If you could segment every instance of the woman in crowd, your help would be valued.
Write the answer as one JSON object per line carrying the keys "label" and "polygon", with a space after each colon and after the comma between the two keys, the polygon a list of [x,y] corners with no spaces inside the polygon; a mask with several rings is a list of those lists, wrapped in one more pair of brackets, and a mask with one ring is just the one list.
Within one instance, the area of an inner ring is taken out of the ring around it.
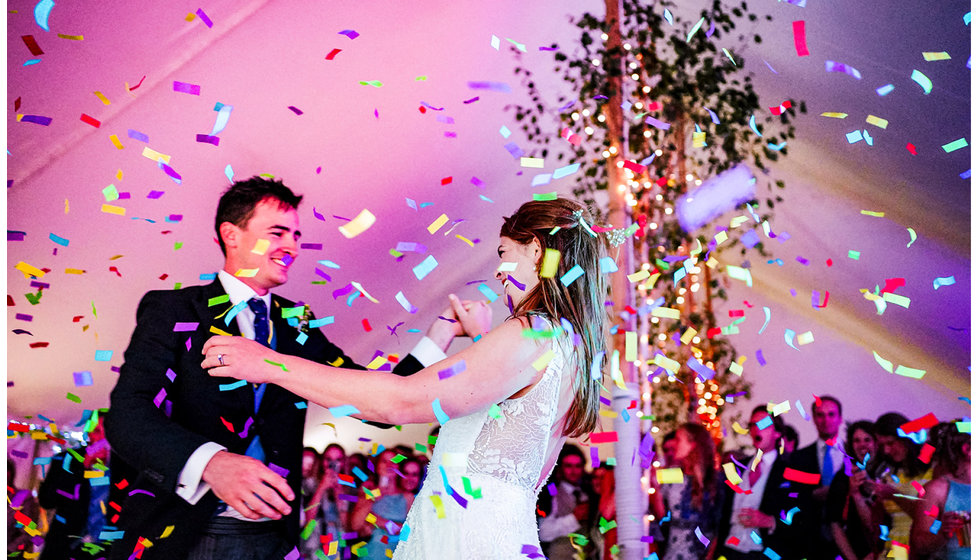
{"label": "woman in crowd", "polygon": [[[971,437],[969,432],[960,432],[953,421],[934,426],[930,433],[930,442],[935,448],[933,459],[935,471],[945,473],[926,484],[924,498],[918,505],[912,526],[911,541],[913,557],[926,558],[944,558],[950,560],[968,560],[971,554],[970,535],[971,489]],[[940,524],[937,530],[933,530],[937,519]]]}
{"label": "woman in crowd", "polygon": [[871,421],[861,420],[850,424],[847,430],[846,450],[850,463],[850,476],[847,464],[836,474],[830,486],[826,511],[833,538],[841,557],[845,560],[872,560],[880,550],[880,532],[875,530],[877,524],[873,517],[873,505],[872,501],[873,485],[868,476],[868,468],[873,465],[876,453],[875,426]]}
{"label": "woman in crowd", "polygon": [[665,560],[704,560],[708,550],[695,533],[698,529],[703,537],[709,540],[715,537],[720,519],[720,495],[715,444],[709,432],[700,424],[686,422],[676,430],[676,458],[684,475],[684,484],[658,484],[656,475],[652,477],[651,484],[655,490],[651,497],[651,504],[655,517],[660,519],[670,512],[670,528],[665,550],[660,556]]}
{"label": "woman in crowd", "polygon": [[320,541],[321,529],[319,521],[319,501],[316,495],[321,481],[320,466],[321,462],[320,455],[315,448],[306,447],[303,451],[302,462],[302,475],[300,505],[300,522],[301,538],[300,548],[304,559],[310,559],[315,558],[316,550],[320,548]]}
{"label": "woman in crowd", "polygon": [[918,499],[911,498],[918,495],[916,485],[921,485],[932,479],[932,469],[920,459],[921,444],[915,443],[911,438],[898,435],[899,428],[910,420],[897,412],[890,412],[879,417],[875,422],[876,438],[878,449],[878,460],[887,467],[887,472],[872,481],[877,502],[876,507],[882,508],[891,520],[888,542],[878,556],[879,560],[885,560],[888,556],[893,543],[908,546],[912,521],[917,505]]}
{"label": "woman in crowd", "polygon": [[[322,476],[312,501],[319,504],[320,535],[332,535],[331,540],[339,540],[343,534],[348,533],[348,520],[349,502],[339,497],[344,493],[339,478],[340,474],[350,474],[345,450],[339,444],[333,443],[326,447],[322,457]],[[351,488],[350,494],[354,494],[355,489]]]}
{"label": "woman in crowd", "polygon": [[[501,227],[498,254],[501,261],[496,274],[513,315],[462,352],[406,378],[379,372],[333,368],[278,353],[242,337],[215,336],[205,345],[203,367],[210,369],[211,375],[274,383],[323,406],[353,405],[361,418],[393,424],[439,422],[443,425],[433,453],[432,467],[407,521],[411,534],[397,549],[395,558],[460,557],[527,558],[527,550],[540,550],[534,502],[552,470],[565,439],[590,433],[597,423],[604,350],[607,286],[600,262],[605,255],[605,236],[593,231],[586,208],[572,200],[562,199],[526,202]],[[451,296],[456,319],[464,324],[474,321],[473,312]],[[466,498],[463,491],[465,483],[482,489],[481,499]],[[622,238],[625,232],[607,232],[608,236]]]}
{"label": "woman in crowd", "polygon": [[[386,449],[380,453],[375,464],[377,487],[373,490],[374,496],[362,496],[355,506],[350,518],[351,530],[368,539],[366,553],[359,557],[371,560],[385,560],[396,547],[398,536],[414,497],[414,491],[419,473],[419,464],[403,460],[402,465],[411,465],[416,477],[410,480],[406,474],[404,479],[396,474],[397,467],[390,460],[398,454],[392,449]],[[411,489],[406,489],[408,484],[412,485]]]}

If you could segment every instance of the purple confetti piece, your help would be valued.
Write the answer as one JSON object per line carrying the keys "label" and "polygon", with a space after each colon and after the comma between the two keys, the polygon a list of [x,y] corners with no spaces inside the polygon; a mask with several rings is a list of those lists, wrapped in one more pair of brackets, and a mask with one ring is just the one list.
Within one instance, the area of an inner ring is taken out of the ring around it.
{"label": "purple confetti piece", "polygon": [[438,372],[439,380],[444,380],[455,376],[463,372],[466,368],[464,359],[459,361],[455,363],[449,368],[444,369]]}
{"label": "purple confetti piece", "polygon": [[253,417],[249,417],[246,421],[243,427],[243,432],[239,433],[239,437],[243,439],[247,437],[249,429],[254,421]]}
{"label": "purple confetti piece", "polygon": [[343,217],[344,216],[333,215],[332,217],[343,221],[348,222],[352,221],[351,218]]}
{"label": "purple confetti piece", "polygon": [[14,329],[12,332],[15,334],[27,334],[31,336],[34,336],[31,332],[23,329]]}
{"label": "purple confetti piece", "polygon": [[340,297],[349,293],[353,290],[353,284],[348,284],[343,288],[336,290],[332,294],[335,300]]}
{"label": "purple confetti piece", "polygon": [[161,198],[165,193],[165,191],[160,191],[152,190],[147,194],[147,198],[149,199],[153,199],[155,200]]}
{"label": "purple confetti piece", "polygon": [[805,266],[809,266],[809,260],[805,258],[798,256],[797,258],[796,256],[797,263],[798,262]]}
{"label": "purple confetti piece", "polygon": [[668,123],[659,120],[651,116],[646,116],[645,123],[655,127],[656,128],[662,130],[669,130],[671,125]]}
{"label": "purple confetti piece", "polygon": [[446,124],[455,124],[455,122],[453,118],[446,115],[437,115],[436,118],[437,122],[443,123]]}
{"label": "purple confetti piece", "polygon": [[[46,289],[50,288],[50,284],[42,282],[40,282],[36,280],[32,280],[30,284],[31,288],[37,288]],[[65,243],[65,246],[67,246],[67,243]]]}
{"label": "purple confetti piece", "polygon": [[796,297],[797,293],[798,292],[794,289],[790,289],[790,293],[792,297]]}
{"label": "purple confetti piece", "polygon": [[463,101],[464,104],[469,104],[477,101],[480,99],[479,96]]}
{"label": "purple confetti piece", "polygon": [[316,250],[322,250],[324,244],[320,243],[302,243],[300,247],[301,249]]}
{"label": "purple confetti piece", "polygon": [[424,101],[421,101],[420,104],[425,107],[431,110],[438,111],[443,111],[445,107],[438,107],[438,108],[431,105]]}
{"label": "purple confetti piece", "polygon": [[128,136],[133,139],[147,143],[149,139],[147,135],[138,131],[132,129],[128,129]]}
{"label": "purple confetti piece", "polygon": [[177,374],[170,368],[168,368],[166,373],[165,375],[172,383],[175,379]]}
{"label": "purple confetti piece", "polygon": [[288,109],[295,113],[297,115],[302,115],[303,111],[294,106],[288,106]]}
{"label": "purple confetti piece", "polygon": [[512,284],[520,290],[522,291],[526,291],[526,285],[521,283],[508,274],[507,278],[511,283]]}
{"label": "purple confetti piece", "polygon": [[281,259],[283,263],[287,266],[291,265],[292,263],[295,259],[296,258],[289,254],[285,254]]}
{"label": "purple confetti piece", "polygon": [[763,353],[761,349],[758,349],[755,354],[758,362],[761,366],[765,366],[766,362],[763,356]]}
{"label": "purple confetti piece", "polygon": [[511,93],[511,88],[508,84],[501,82],[479,81],[467,82],[467,86],[471,89],[486,90],[504,93]]}
{"label": "purple confetti piece", "polygon": [[57,493],[69,499],[73,500],[77,500],[79,496],[79,486],[81,485],[76,485],[74,490],[74,494],[70,494],[60,489],[57,489]]}
{"label": "purple confetti piece", "polygon": [[288,478],[289,470],[274,464],[275,463],[270,463],[268,466],[270,470],[278,474],[284,478]]}
{"label": "purple confetti piece", "polygon": [[767,61],[764,61],[764,62],[769,69],[775,74],[779,74],[778,73]]}
{"label": "purple confetti piece", "polygon": [[318,268],[313,269],[317,275],[322,277],[328,282],[332,281],[332,278],[325,272]]}
{"label": "purple confetti piece", "polygon": [[81,371],[79,372],[73,372],[74,386],[90,386],[93,384],[91,371]]}
{"label": "purple confetti piece", "polygon": [[838,72],[845,73],[857,79],[861,80],[861,75],[858,70],[848,65],[830,60],[825,61],[826,72]]}
{"label": "purple confetti piece", "polygon": [[445,131],[444,133],[444,137],[451,138],[455,138],[457,137],[457,133],[452,131]]}
{"label": "purple confetti piece", "polygon": [[606,96],[602,95],[596,95],[598,96],[594,96],[593,99],[599,99],[606,100],[610,99]]}
{"label": "purple confetti piece", "polygon": [[181,177],[179,173],[178,173],[161,159],[158,163],[158,167],[164,171],[168,176],[178,184],[181,184]]}
{"label": "purple confetti piece", "polygon": [[20,231],[15,231],[7,230],[7,241],[23,241],[26,236],[26,232]]}
{"label": "purple confetti piece", "polygon": [[192,346],[192,342],[190,337],[189,336],[185,342],[186,351],[190,351]]}
{"label": "purple confetti piece", "polygon": [[702,544],[707,547],[711,541],[706,537],[705,537],[701,531],[699,526],[694,529],[695,535]]}
{"label": "purple confetti piece", "polygon": [[196,134],[196,141],[200,143],[208,143],[218,147],[220,139],[218,136],[213,136],[205,134]]}
{"label": "purple confetti piece", "polygon": [[525,152],[514,142],[510,142],[503,147],[511,154],[514,159],[517,159],[523,156]]}
{"label": "purple confetti piece", "polygon": [[591,465],[593,469],[598,468],[601,463],[599,459],[598,447],[590,447],[590,453]]}
{"label": "purple confetti piece", "polygon": [[173,329],[173,332],[192,332],[196,330],[200,323],[194,322],[176,322]]}
{"label": "purple confetti piece", "polygon": [[438,318],[439,319],[446,321],[450,323],[456,323],[457,321],[453,319],[444,317],[444,316],[439,315]]}
{"label": "purple confetti piece", "polygon": [[548,491],[550,496],[555,497],[557,494],[557,489],[555,484],[553,483],[549,483],[547,487],[547,491]]}
{"label": "purple confetti piece", "polygon": [[707,31],[706,32],[706,37],[711,37],[714,32],[715,28],[715,22],[712,20],[709,25],[709,27]]}
{"label": "purple confetti piece", "polygon": [[315,207],[313,207],[313,211],[314,217],[321,221],[325,221],[325,217],[320,213],[317,211]]}
{"label": "purple confetti piece", "polygon": [[284,558],[284,560],[301,560],[301,554],[295,546]]}
{"label": "purple confetti piece", "polygon": [[43,116],[35,115],[24,115],[20,120],[20,122],[28,122],[38,124],[44,126],[48,126],[52,122],[52,118]]}
{"label": "purple confetti piece", "polygon": [[177,81],[173,81],[173,91],[195,95],[200,95],[201,87],[198,85]]}
{"label": "purple confetti piece", "polygon": [[554,51],[558,50],[558,47],[549,47],[539,46],[538,49],[540,51]]}
{"label": "purple confetti piece", "polygon": [[167,393],[165,388],[161,388],[157,395],[154,397],[153,402],[156,407],[159,408],[166,397]]}
{"label": "purple confetti piece", "polygon": [[201,8],[198,8],[195,13],[209,29],[213,27],[213,22],[205,13]]}
{"label": "purple confetti piece", "polygon": [[353,30],[343,30],[337,33],[343,35],[344,35],[348,37],[348,38],[352,40],[357,38],[360,34],[357,32]]}

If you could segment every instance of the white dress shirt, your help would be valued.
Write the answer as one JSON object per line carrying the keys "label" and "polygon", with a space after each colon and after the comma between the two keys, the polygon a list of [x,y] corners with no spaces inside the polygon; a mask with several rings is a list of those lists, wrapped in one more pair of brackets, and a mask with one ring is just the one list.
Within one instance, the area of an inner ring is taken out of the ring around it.
{"label": "white dress shirt", "polygon": [[739,519],[739,512],[745,508],[759,510],[768,479],[771,473],[773,465],[778,456],[778,451],[774,449],[763,455],[756,469],[761,471],[755,485],[750,485],[750,473],[746,472],[738,488],[744,490],[751,490],[751,493],[736,493],[734,497],[731,515],[731,525],[730,536],[738,538],[740,542],[728,546],[733,549],[741,552],[762,551],[764,546],[755,542],[752,538],[752,533],[758,530],[757,528],[747,528],[742,525]]}

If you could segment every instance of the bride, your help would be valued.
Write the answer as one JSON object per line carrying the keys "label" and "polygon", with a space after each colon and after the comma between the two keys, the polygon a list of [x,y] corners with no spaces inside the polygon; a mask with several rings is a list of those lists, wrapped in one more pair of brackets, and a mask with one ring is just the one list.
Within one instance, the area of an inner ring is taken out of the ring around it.
{"label": "bride", "polygon": [[[502,282],[511,316],[468,348],[407,378],[384,373],[334,368],[278,353],[242,337],[214,336],[205,344],[203,364],[212,376],[273,383],[326,407],[354,405],[360,418],[398,425],[439,421],[442,426],[425,480],[401,531],[394,559],[437,558],[532,558],[541,556],[535,516],[535,501],[552,470],[566,437],[578,437],[592,431],[597,423],[606,318],[604,303],[607,291],[599,260],[606,254],[604,239],[589,228],[587,210],[575,201],[561,199],[526,202],[501,225],[497,279]],[[455,297],[450,297],[457,319],[466,322],[468,311]]]}

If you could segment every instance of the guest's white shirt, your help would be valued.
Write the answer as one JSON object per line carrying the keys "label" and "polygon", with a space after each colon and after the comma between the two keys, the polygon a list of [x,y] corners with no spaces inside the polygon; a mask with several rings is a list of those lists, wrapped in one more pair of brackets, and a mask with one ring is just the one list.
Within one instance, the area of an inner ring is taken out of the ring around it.
{"label": "guest's white shirt", "polygon": [[750,472],[746,472],[743,476],[739,488],[743,490],[751,490],[750,494],[736,493],[734,497],[731,515],[731,525],[730,536],[740,539],[738,544],[728,545],[732,549],[742,552],[760,551],[764,549],[763,545],[756,543],[752,538],[752,531],[758,532],[759,528],[746,528],[739,522],[739,512],[745,508],[759,510],[766,485],[774,463],[778,456],[778,451],[774,449],[764,454],[756,468],[760,473],[759,477],[754,485],[750,485]]}

